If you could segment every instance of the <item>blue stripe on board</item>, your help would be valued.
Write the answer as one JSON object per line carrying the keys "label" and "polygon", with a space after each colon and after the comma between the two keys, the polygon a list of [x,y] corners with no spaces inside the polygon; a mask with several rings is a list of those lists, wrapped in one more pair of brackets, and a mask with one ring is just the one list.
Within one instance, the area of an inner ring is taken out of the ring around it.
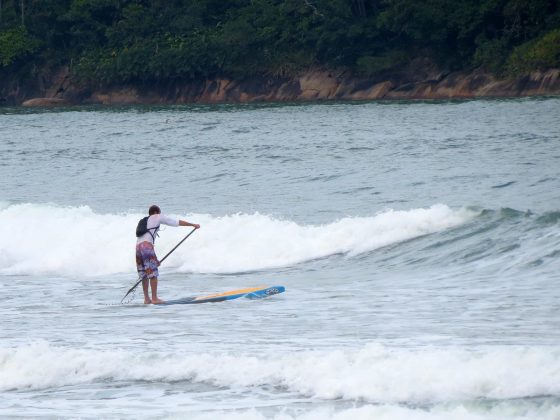
{"label": "blue stripe on board", "polygon": [[277,294],[285,292],[285,286],[272,286],[249,292],[236,293],[224,295],[214,296],[210,295],[208,298],[200,297],[188,297],[167,301],[159,305],[161,306],[179,304],[195,304],[202,303],[221,302],[227,300],[231,300],[243,297],[250,299],[260,299]]}

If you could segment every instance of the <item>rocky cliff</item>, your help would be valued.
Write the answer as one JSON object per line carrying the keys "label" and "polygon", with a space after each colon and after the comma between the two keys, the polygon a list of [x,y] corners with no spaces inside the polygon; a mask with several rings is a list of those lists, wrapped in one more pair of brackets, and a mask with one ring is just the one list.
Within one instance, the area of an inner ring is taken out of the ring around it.
{"label": "rocky cliff", "polygon": [[86,104],[120,105],[131,104],[239,103],[262,102],[341,100],[378,100],[457,99],[491,97],[514,97],[548,95],[560,95],[560,68],[536,72],[512,79],[501,80],[490,74],[479,70],[471,72],[442,72],[429,63],[416,64],[407,69],[371,78],[358,77],[345,72],[320,69],[311,70],[293,78],[258,78],[247,80],[218,79],[201,81],[169,82],[130,86],[117,86],[98,88],[74,82],[66,68],[27,83],[23,87],[16,83],[0,83],[0,105],[44,106]]}

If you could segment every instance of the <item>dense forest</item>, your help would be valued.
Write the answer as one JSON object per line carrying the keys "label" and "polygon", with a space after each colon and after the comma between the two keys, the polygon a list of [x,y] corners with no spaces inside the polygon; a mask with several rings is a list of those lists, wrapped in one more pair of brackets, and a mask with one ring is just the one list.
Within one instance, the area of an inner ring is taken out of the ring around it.
{"label": "dense forest", "polygon": [[0,0],[0,76],[25,77],[46,70],[68,65],[75,78],[100,84],[149,82],[156,80],[192,80],[215,77],[245,78],[258,76],[275,77],[290,76],[314,66],[341,68],[368,77],[402,66],[414,58],[424,57],[449,70],[482,68],[501,77],[516,75],[533,70],[560,66],[560,0],[208,0]]}

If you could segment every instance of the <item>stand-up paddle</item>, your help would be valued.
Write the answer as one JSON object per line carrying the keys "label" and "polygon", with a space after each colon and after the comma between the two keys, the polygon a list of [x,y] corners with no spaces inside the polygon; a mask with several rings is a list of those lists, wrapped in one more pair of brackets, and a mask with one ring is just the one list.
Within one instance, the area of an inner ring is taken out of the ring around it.
{"label": "stand-up paddle", "polygon": [[[195,228],[187,235],[172,249],[160,260],[160,264],[172,253],[193,233],[198,229]],[[140,278],[128,291],[125,295],[121,300],[121,304],[122,304],[125,298],[142,282],[142,278]]]}

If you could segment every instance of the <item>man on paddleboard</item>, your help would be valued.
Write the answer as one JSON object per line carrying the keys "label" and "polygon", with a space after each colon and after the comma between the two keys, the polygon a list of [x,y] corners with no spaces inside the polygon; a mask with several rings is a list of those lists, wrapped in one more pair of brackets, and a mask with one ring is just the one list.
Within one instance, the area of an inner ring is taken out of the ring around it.
{"label": "man on paddleboard", "polygon": [[[149,216],[141,220],[138,225],[136,233],[137,238],[136,251],[136,259],[137,269],[139,276],[142,280],[142,284],[145,304],[157,304],[165,302],[157,297],[157,293],[159,261],[155,253],[154,244],[157,233],[161,224],[172,226],[189,226],[199,230],[200,225],[181,220],[171,218],[162,214],[160,209],[157,205],[153,205],[148,209]],[[151,289],[151,300],[149,293],[149,285]]]}

